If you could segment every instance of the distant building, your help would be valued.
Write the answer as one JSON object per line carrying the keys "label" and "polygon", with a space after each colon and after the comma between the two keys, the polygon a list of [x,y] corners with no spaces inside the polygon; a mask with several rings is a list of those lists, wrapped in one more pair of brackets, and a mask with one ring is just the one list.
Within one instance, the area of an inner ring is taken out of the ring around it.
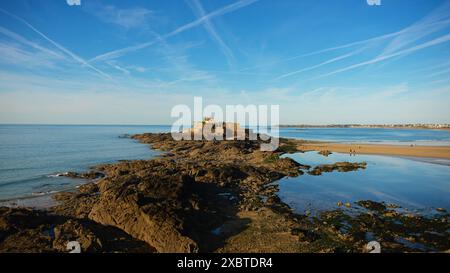
{"label": "distant building", "polygon": [[[232,140],[234,139],[241,140],[245,139],[246,134],[246,130],[243,128],[241,128],[239,123],[223,122],[216,122],[212,117],[207,117],[201,122],[196,122],[193,127],[183,130],[183,134],[189,133],[194,135],[202,136],[206,139],[221,139]],[[252,134],[252,130],[249,128],[249,134]]]}

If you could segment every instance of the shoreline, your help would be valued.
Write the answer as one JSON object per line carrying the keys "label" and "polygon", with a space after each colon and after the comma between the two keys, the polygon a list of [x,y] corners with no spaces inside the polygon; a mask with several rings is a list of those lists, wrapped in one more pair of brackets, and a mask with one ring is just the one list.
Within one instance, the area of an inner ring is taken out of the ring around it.
{"label": "shoreline", "polygon": [[326,128],[333,129],[393,129],[420,130],[441,130],[450,131],[450,127],[437,127],[415,126],[385,126],[379,125],[381,126],[374,125],[370,126],[359,125],[361,126],[343,125],[279,125],[279,128],[300,128],[304,129],[306,128],[310,128],[315,129],[313,128],[328,129]]}
{"label": "shoreline", "polygon": [[343,153],[350,153],[350,149],[356,154],[366,154],[379,155],[396,156],[407,157],[422,158],[445,159],[450,159],[450,146],[434,146],[404,145],[382,144],[345,143],[310,141],[305,142],[297,139],[297,149],[300,151],[327,151]]}

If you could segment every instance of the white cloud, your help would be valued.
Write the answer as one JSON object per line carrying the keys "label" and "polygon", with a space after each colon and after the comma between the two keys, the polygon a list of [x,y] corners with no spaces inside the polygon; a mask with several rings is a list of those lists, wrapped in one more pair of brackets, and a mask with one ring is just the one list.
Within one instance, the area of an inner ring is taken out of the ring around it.
{"label": "white cloud", "polygon": [[37,67],[54,67],[56,59],[51,55],[41,52],[37,52],[29,51],[15,44],[10,43],[6,43],[0,42],[0,63],[16,65],[22,67],[30,68]]}
{"label": "white cloud", "polygon": [[[90,80],[63,78],[57,79],[31,75],[4,73],[0,72],[0,122],[27,123],[84,123],[99,124],[103,123],[116,124],[169,124],[174,121],[170,116],[170,109],[177,104],[192,105],[194,93],[204,98],[204,104],[217,104],[223,106],[227,104],[280,104],[281,123],[290,124],[308,123],[313,124],[338,123],[384,123],[407,122],[448,122],[450,111],[448,107],[449,87],[438,89],[427,88],[410,90],[406,83],[389,86],[380,86],[375,88],[336,86],[329,86],[303,93],[297,88],[273,88],[238,91],[216,87],[195,86],[186,81],[178,85],[163,85],[159,80],[139,79],[130,80],[125,78],[117,83],[105,82],[92,85]],[[379,111],[381,104],[383,111]]]}
{"label": "white cloud", "polygon": [[153,15],[153,11],[145,8],[135,7],[137,8],[128,8],[124,9],[118,8],[112,5],[102,5],[93,3],[85,4],[85,10],[92,14],[102,21],[108,23],[115,24],[127,29],[134,28],[141,28],[144,26],[146,26]]}

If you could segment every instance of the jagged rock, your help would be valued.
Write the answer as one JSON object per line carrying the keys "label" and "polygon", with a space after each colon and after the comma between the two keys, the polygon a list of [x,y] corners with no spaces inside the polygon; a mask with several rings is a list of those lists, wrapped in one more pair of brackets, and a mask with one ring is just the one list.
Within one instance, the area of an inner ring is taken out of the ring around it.
{"label": "jagged rock", "polygon": [[92,180],[101,178],[105,176],[104,173],[96,171],[91,171],[84,173],[72,172],[68,172],[60,174],[60,176],[64,176],[66,177],[84,179],[88,179]]}
{"label": "jagged rock", "polygon": [[364,162],[359,163],[345,162],[337,162],[333,164],[324,164],[317,166],[312,170],[308,172],[311,175],[320,175],[324,172],[330,172],[334,171],[345,172],[354,171],[360,169],[365,169],[368,163]]}
{"label": "jagged rock", "polygon": [[369,200],[362,200],[355,203],[358,204],[358,205],[370,210],[380,212],[386,211],[387,208],[385,204],[382,203]]}
{"label": "jagged rock", "polygon": [[82,252],[115,252],[119,251],[136,252],[153,252],[156,250],[144,242],[135,239],[122,231],[112,227],[102,226],[92,221],[73,218],[52,214],[48,212],[28,209],[24,208],[14,208],[0,207],[0,253],[7,252],[30,252],[34,253],[49,252],[68,252],[67,247],[68,242],[72,241],[76,241],[80,244]]}

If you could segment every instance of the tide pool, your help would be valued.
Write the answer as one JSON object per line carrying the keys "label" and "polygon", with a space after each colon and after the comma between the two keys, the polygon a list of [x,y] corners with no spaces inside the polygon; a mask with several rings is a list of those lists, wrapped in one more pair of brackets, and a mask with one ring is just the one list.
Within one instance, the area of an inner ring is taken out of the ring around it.
{"label": "tide pool", "polygon": [[316,152],[308,152],[286,155],[301,163],[314,167],[321,164],[328,164],[345,161],[352,162],[367,162],[367,168],[349,172],[338,172],[324,173],[318,176],[306,174],[296,177],[287,177],[278,181],[280,198],[298,212],[303,213],[308,210],[312,211],[333,209],[337,208],[337,202],[348,202],[352,203],[359,200],[370,200],[398,204],[405,208],[425,212],[431,212],[436,208],[444,208],[450,211],[450,166],[435,164],[403,158],[373,155],[360,155],[352,156],[345,154],[333,153],[327,157],[320,155]]}

